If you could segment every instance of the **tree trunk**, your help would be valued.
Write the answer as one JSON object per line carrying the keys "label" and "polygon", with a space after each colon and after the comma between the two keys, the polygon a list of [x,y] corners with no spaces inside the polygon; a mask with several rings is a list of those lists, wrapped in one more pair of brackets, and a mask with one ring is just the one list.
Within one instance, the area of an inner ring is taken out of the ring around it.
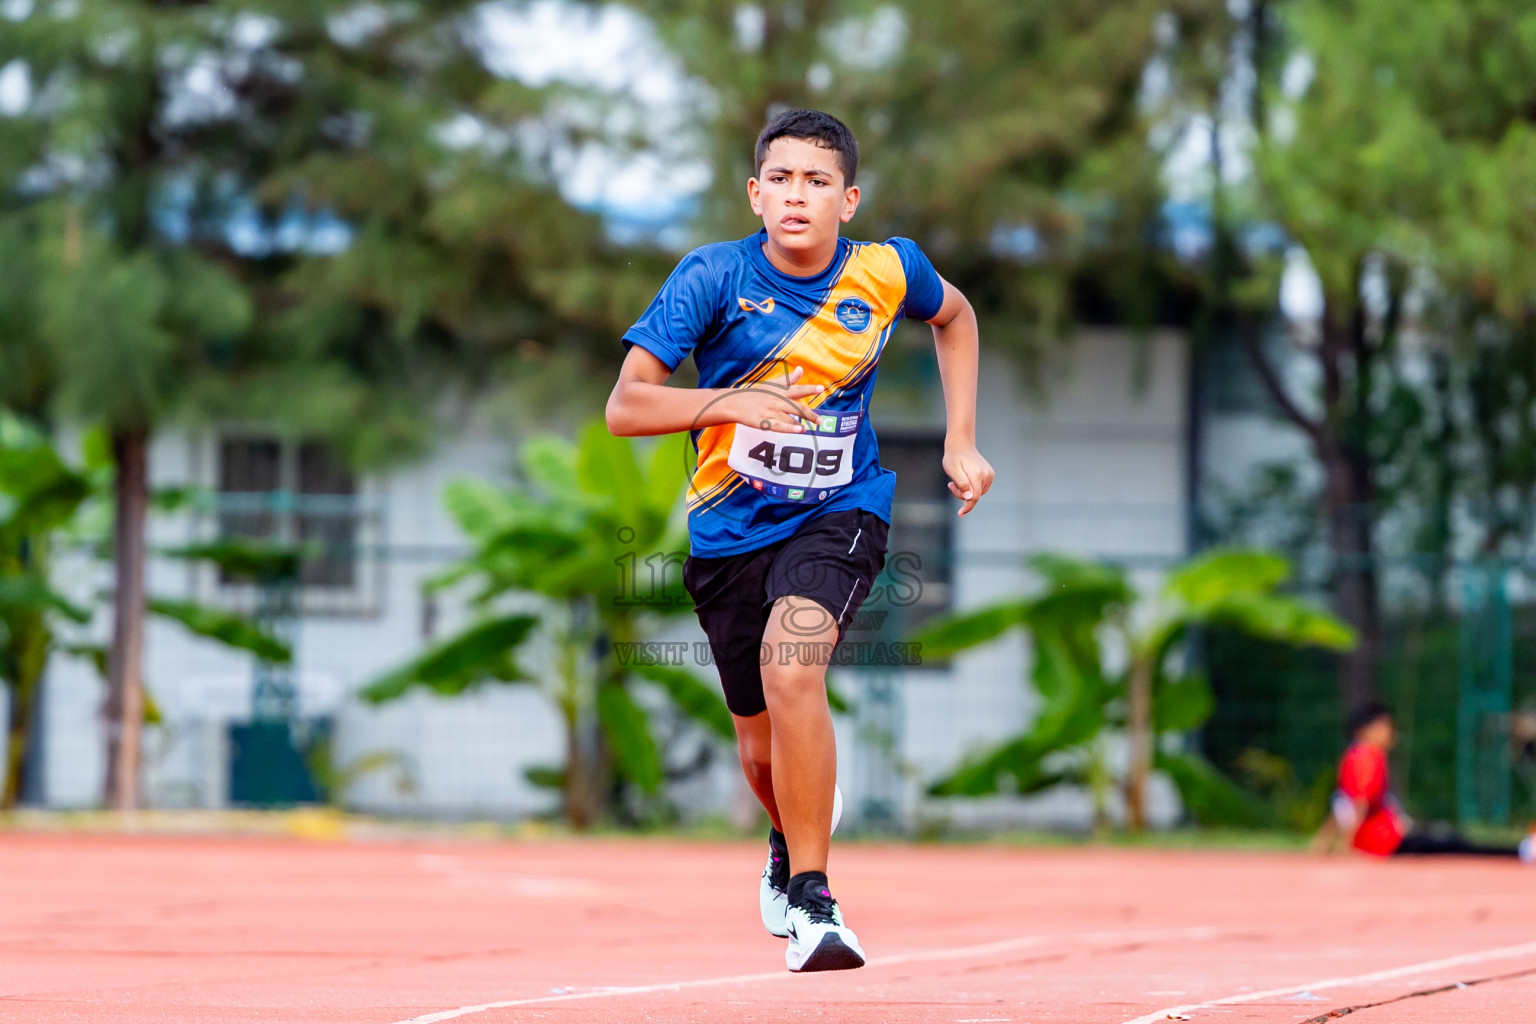
{"label": "tree trunk", "polygon": [[113,433],[111,442],[117,469],[115,488],[114,565],[115,575],[113,636],[109,659],[107,715],[108,748],[106,788],[106,805],[113,810],[130,810],[138,808],[144,696],[142,682],[143,637],[145,608],[145,542],[148,501],[147,432],[142,429]]}
{"label": "tree trunk", "polygon": [[1129,712],[1128,729],[1129,751],[1129,768],[1126,789],[1126,802],[1129,827],[1134,831],[1141,832],[1147,828],[1146,798],[1152,755],[1152,718],[1151,713],[1152,665],[1148,657],[1133,657],[1128,679]]}
{"label": "tree trunk", "polygon": [[[1376,674],[1383,646],[1374,537],[1377,495],[1374,468],[1368,446],[1371,410],[1369,403],[1375,357],[1366,335],[1366,314],[1358,299],[1348,304],[1348,322],[1339,319],[1336,302],[1330,298],[1321,321],[1321,335],[1315,355],[1322,380],[1322,417],[1308,416],[1288,393],[1280,373],[1265,353],[1257,323],[1251,317],[1240,320],[1240,332],[1259,376],[1284,416],[1306,434],[1323,473],[1323,510],[1337,611],[1358,633],[1358,645],[1340,660],[1340,696],[1346,710],[1376,695]],[[1357,276],[1354,293],[1360,292]]]}
{"label": "tree trunk", "polygon": [[1324,464],[1327,531],[1332,560],[1337,612],[1358,631],[1358,644],[1342,656],[1340,666],[1340,694],[1345,712],[1376,696],[1376,678],[1383,643],[1373,536],[1374,485],[1368,457],[1344,444],[1319,454]]}
{"label": "tree trunk", "polygon": [[592,823],[591,788],[586,767],[588,761],[581,735],[580,714],[573,708],[567,710],[565,717],[566,742],[565,809],[567,821],[572,828],[579,831],[587,829]]}
{"label": "tree trunk", "polygon": [[[1323,377],[1324,418],[1313,442],[1324,473],[1324,508],[1338,613],[1357,630],[1358,643],[1340,662],[1340,694],[1345,712],[1374,697],[1382,640],[1374,534],[1376,495],[1374,470],[1368,446],[1373,353],[1366,337],[1366,313],[1359,299],[1351,302],[1348,323],[1341,320],[1332,301],[1323,315],[1318,353]],[[1355,293],[1360,289],[1357,275]]]}
{"label": "tree trunk", "polygon": [[[43,675],[53,643],[53,635],[45,611],[38,610],[14,615],[9,621],[11,662],[7,667],[11,676],[7,730],[6,762],[4,766],[4,785],[0,797],[0,810],[14,809],[27,792],[27,771],[33,731],[36,721],[35,709]],[[40,541],[32,545],[27,557],[34,572],[46,556],[40,553],[46,546]]]}
{"label": "tree trunk", "polygon": [[0,810],[11,810],[16,807],[24,790],[29,735],[28,726],[31,717],[32,695],[19,683],[11,686],[8,716],[6,758],[3,792],[0,792]]}

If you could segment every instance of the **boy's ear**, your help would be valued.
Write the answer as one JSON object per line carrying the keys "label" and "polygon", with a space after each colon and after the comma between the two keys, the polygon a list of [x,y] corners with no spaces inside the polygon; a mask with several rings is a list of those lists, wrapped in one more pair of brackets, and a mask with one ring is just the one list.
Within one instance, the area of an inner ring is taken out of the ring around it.
{"label": "boy's ear", "polygon": [[760,183],[754,175],[747,183],[747,190],[750,206],[754,215],[759,217],[763,216]]}
{"label": "boy's ear", "polygon": [[859,187],[855,185],[848,187],[845,191],[843,207],[840,213],[840,220],[844,223],[850,222],[857,210],[861,195]]}

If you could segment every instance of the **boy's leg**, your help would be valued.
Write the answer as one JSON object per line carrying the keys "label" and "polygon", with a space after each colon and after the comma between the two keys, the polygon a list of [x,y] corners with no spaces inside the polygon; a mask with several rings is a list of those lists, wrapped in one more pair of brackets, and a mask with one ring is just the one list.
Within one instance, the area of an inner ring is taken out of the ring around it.
{"label": "boy's leg", "polygon": [[738,745],[738,751],[742,768],[746,781],[767,813],[773,828],[782,833],[783,827],[775,796],[772,772],[772,730],[769,713],[765,711],[749,717],[732,714]]}
{"label": "boy's leg", "polygon": [[821,604],[808,598],[788,596],[777,599],[764,637],[772,656],[761,672],[770,721],[774,794],[784,826],[791,875],[786,888],[785,932],[789,942],[785,952],[786,964],[792,971],[844,970],[863,966],[866,958],[854,932],[846,926],[839,906],[831,894],[826,871],[835,792],[836,743],[825,687],[826,660],[838,638],[838,623]]}
{"label": "boy's leg", "polygon": [[763,639],[771,655],[762,669],[764,697],[768,707],[771,765],[769,786],[780,817],[776,824],[786,837],[793,872],[826,872],[836,775],[836,748],[832,719],[825,688],[826,662],[814,652],[829,651],[838,638],[838,625],[816,601],[799,597],[784,597],[775,602]]}
{"label": "boy's leg", "polygon": [[1406,856],[1447,855],[1472,856],[1522,857],[1522,847],[1516,844],[1502,845],[1489,845],[1476,843],[1456,832],[1438,833],[1410,832],[1401,842],[1394,854]]}

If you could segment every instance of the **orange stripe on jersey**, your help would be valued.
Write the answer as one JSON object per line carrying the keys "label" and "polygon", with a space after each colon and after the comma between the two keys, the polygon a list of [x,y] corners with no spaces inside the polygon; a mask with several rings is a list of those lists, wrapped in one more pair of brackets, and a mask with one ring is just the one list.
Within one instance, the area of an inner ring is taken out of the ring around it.
{"label": "orange stripe on jersey", "polygon": [[[770,380],[779,373],[786,376],[796,368],[804,370],[798,385],[823,385],[826,390],[803,401],[814,408],[834,399],[838,389],[857,379],[877,358],[905,299],[906,278],[897,252],[884,244],[855,245],[820,308],[733,386],[739,387]],[[724,497],[728,485],[742,481],[727,464],[735,424],[723,424],[702,429],[697,440],[699,459],[688,494],[687,507],[691,510]]]}
{"label": "orange stripe on jersey", "polygon": [[[877,355],[889,328],[895,320],[905,296],[906,282],[899,256],[893,248],[878,243],[857,246],[821,308],[792,338],[779,357],[787,372],[799,367],[804,370],[798,384],[821,384],[828,390],[806,401],[814,407],[834,398],[837,389],[853,380]],[[868,318],[862,331],[846,328],[839,313],[845,303],[862,304]]]}
{"label": "orange stripe on jersey", "polygon": [[715,492],[736,476],[726,463],[734,436],[736,423],[728,423],[701,428],[697,442],[699,461],[691,478],[685,504],[690,509],[717,496]]}
{"label": "orange stripe on jersey", "polygon": [[[780,369],[778,376],[787,377],[790,368],[782,366],[784,353],[811,321],[805,321],[796,330],[786,334],[762,360],[738,379],[732,386],[740,387],[773,380],[775,369]],[[838,276],[839,281],[851,262],[856,259],[859,246],[854,246],[844,257],[843,266],[839,269]]]}

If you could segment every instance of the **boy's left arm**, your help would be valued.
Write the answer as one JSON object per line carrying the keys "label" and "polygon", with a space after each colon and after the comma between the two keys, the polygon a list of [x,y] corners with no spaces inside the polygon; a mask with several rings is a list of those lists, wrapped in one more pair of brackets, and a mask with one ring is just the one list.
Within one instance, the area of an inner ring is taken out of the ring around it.
{"label": "boy's left arm", "polygon": [[957,514],[965,516],[990,488],[994,479],[994,470],[976,447],[975,430],[979,360],[979,334],[975,311],[962,293],[948,282],[943,281],[944,297],[938,313],[928,321],[933,328],[937,358],[946,404],[946,438],[942,465],[950,479],[949,490],[964,503]]}

